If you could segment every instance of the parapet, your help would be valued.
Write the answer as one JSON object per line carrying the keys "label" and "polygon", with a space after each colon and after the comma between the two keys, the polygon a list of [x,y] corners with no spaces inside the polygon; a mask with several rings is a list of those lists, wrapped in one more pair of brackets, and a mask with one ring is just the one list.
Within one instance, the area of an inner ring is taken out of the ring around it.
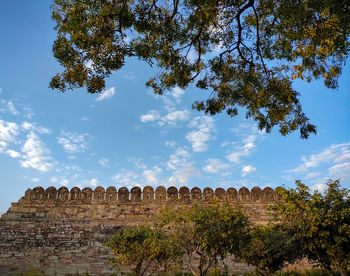
{"label": "parapet", "polygon": [[82,189],[75,187],[69,191],[66,187],[62,187],[57,190],[55,187],[50,187],[45,190],[40,186],[33,189],[28,189],[21,201],[46,202],[54,202],[89,203],[109,203],[113,202],[128,203],[146,202],[144,203],[171,202],[187,203],[198,202],[209,202],[214,200],[222,202],[273,202],[281,200],[276,191],[283,188],[279,187],[274,190],[269,187],[262,189],[256,186],[250,190],[244,186],[238,190],[232,187],[226,190],[222,188],[213,189],[208,187],[203,190],[197,187],[192,188],[191,190],[187,187],[182,187],[178,189],[173,186],[166,189],[164,186],[158,186],[155,190],[152,186],[147,186],[142,189],[139,187],[134,187],[129,191],[127,187],[122,187],[118,190],[113,186],[108,187],[105,191],[104,187],[98,186],[93,190],[89,187]]}

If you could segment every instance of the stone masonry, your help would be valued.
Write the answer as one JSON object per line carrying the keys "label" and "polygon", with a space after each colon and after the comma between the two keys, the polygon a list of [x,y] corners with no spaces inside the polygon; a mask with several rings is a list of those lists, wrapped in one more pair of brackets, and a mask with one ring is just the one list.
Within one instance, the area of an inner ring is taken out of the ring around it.
{"label": "stone masonry", "polygon": [[[269,218],[266,213],[266,207],[279,200],[275,190],[268,188],[262,189],[255,187],[250,191],[243,187],[238,192],[235,188],[223,189],[218,187],[215,191],[210,188],[205,188],[202,192],[198,187],[190,190],[186,187],[177,188],[173,187],[166,188],[161,186],[154,189],[148,185],[142,190],[138,187],[133,187],[130,192],[125,186],[117,190],[114,186],[106,189],[102,187],[80,189],[76,186],[69,191],[65,186],[56,190],[55,186],[45,189],[38,187],[26,191],[24,196],[17,202],[12,204],[8,211],[0,218],[0,275],[14,275],[19,272],[31,270],[42,272],[48,275],[74,275],[87,272],[96,275],[108,275],[113,272],[112,267],[108,260],[111,256],[109,249],[102,245],[119,228],[131,225],[137,225],[154,221],[155,215],[166,206],[171,206],[179,208],[193,204],[210,204],[214,201],[227,202],[234,206],[241,205],[252,221],[258,223],[267,223]],[[229,261],[229,271],[238,271],[251,270],[252,268],[238,262]]]}

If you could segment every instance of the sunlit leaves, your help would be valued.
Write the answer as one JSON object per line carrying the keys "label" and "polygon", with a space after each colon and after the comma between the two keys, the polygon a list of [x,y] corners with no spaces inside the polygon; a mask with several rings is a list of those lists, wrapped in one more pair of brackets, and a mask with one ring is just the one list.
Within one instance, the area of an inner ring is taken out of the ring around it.
{"label": "sunlit leaves", "polygon": [[132,270],[139,276],[145,275],[147,273],[154,273],[167,263],[175,261],[179,256],[180,251],[177,246],[168,236],[165,232],[150,228],[149,226],[142,225],[137,227],[130,227],[123,229],[121,229],[105,244],[111,248],[113,254],[115,257],[111,260],[115,265],[119,265]]}
{"label": "sunlit leaves", "polygon": [[299,78],[308,81],[323,78],[326,87],[337,88],[340,74],[348,55],[350,46],[349,42],[350,22],[349,2],[345,0],[308,0],[296,1],[274,0],[213,1],[177,0],[129,0],[115,1],[93,0],[55,0],[52,17],[56,22],[57,37],[53,49],[54,55],[64,68],[64,72],[54,77],[49,85],[62,91],[79,87],[87,87],[90,93],[101,92],[105,86],[105,79],[114,71],[122,68],[127,57],[135,56],[152,65],[156,64],[161,70],[145,84],[159,94],[175,86],[185,88],[192,84],[208,92],[207,100],[194,103],[193,107],[213,115],[225,111],[231,116],[237,115],[240,106],[246,109],[246,116],[256,120],[260,129],[269,132],[274,126],[278,126],[283,136],[299,129],[302,139],[317,131],[302,110],[299,100],[299,93],[293,89],[292,81]]}
{"label": "sunlit leaves", "polygon": [[[164,210],[160,215],[160,224],[164,229],[168,229],[171,234],[171,238],[181,248],[182,252],[186,255],[189,269],[195,275],[205,275],[210,267],[215,264],[220,258],[222,259],[229,253],[237,254],[245,245],[249,237],[248,236],[250,224],[247,218],[240,209],[235,209],[227,204],[221,204],[217,203],[212,205],[204,206],[194,205],[190,208],[183,208],[178,210],[168,209]],[[198,267],[195,266],[193,260],[199,257],[199,262]]]}
{"label": "sunlit leaves", "polygon": [[277,219],[281,222],[280,227],[292,235],[295,240],[301,242],[305,256],[322,264],[326,269],[330,270],[334,269],[339,271],[344,274],[350,262],[350,205],[349,190],[341,188],[338,180],[333,181],[329,180],[327,184],[327,188],[324,193],[316,192],[312,194],[308,187],[297,181],[297,189],[281,190],[284,201],[274,207],[274,211]]}

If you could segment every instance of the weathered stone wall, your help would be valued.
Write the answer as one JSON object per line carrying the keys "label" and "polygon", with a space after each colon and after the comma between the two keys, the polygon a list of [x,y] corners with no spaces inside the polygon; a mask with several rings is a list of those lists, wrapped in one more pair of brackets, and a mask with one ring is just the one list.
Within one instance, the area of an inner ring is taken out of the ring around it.
{"label": "weathered stone wall", "polygon": [[[76,187],[69,190],[63,186],[57,190],[52,186],[45,190],[41,187],[27,190],[24,196],[17,203],[13,203],[7,213],[2,216],[0,222],[0,275],[9,275],[32,268],[44,272],[48,275],[61,275],[88,272],[99,275],[111,273],[111,266],[108,261],[110,251],[102,245],[118,228],[128,225],[136,225],[153,221],[156,215],[163,207],[171,205],[175,208],[179,208],[190,205],[195,202],[199,204],[210,204],[214,200],[221,202],[228,202],[233,205],[241,205],[247,212],[251,220],[258,223],[267,223],[266,207],[279,199],[274,190],[270,188],[261,189],[256,187],[250,191],[246,188],[237,189],[231,188],[226,190],[219,188],[214,191],[209,187],[201,191],[198,187],[190,190],[186,187],[177,188],[173,187],[166,189],[162,186],[155,189],[147,185],[142,191],[139,187],[135,187],[130,191],[124,187],[118,190],[114,187],[105,188],[97,187],[94,191],[88,187],[82,190]],[[248,270],[253,268],[235,262],[229,262],[229,270]]]}

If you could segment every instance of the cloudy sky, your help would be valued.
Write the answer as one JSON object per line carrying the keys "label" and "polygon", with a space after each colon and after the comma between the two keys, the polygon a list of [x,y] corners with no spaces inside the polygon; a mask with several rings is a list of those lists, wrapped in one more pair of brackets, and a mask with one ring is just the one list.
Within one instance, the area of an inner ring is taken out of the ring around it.
{"label": "cloudy sky", "polygon": [[90,95],[83,89],[61,93],[48,88],[50,78],[62,70],[51,54],[52,43],[55,38],[54,24],[50,17],[50,1],[34,0],[2,0],[0,4],[0,142],[0,212],[6,211],[12,202],[17,201],[27,189],[37,186],[95,187],[99,185],[106,187],[111,185],[128,187],[152,185],[201,187],[226,187],[281,186],[294,187],[294,180],[300,179],[309,186],[318,189],[330,178],[335,179],[340,178],[343,186],[350,189],[350,65],[344,68],[339,89],[335,91],[325,89],[321,82],[308,83],[298,81],[294,87],[302,92],[301,100],[305,112],[318,128],[318,135],[300,141],[298,132],[283,138],[275,128],[269,135],[258,131],[253,120],[245,120],[243,111],[237,118],[229,118],[224,114],[212,117],[191,109],[192,101],[207,96],[203,92],[191,87],[186,90],[175,88],[163,96],[156,96],[143,85],[156,71],[136,59],[129,59],[124,69],[113,74],[107,82],[107,89],[101,94]]}

